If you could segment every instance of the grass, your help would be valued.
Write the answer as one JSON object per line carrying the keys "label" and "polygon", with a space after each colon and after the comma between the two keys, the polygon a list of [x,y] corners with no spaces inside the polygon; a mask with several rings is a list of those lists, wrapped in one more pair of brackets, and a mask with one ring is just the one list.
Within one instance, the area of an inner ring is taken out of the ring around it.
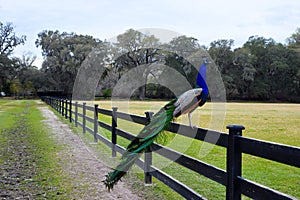
{"label": "grass", "polygon": [[[300,126],[300,104],[279,104],[257,103],[229,103],[225,104],[215,103],[207,103],[204,107],[196,110],[193,114],[193,124],[202,127],[227,132],[226,125],[231,124],[239,124],[243,125],[247,128],[243,133],[244,136],[288,145],[299,146],[300,142],[299,130]],[[296,197],[300,199],[300,169],[275,162],[247,155],[243,155],[243,176],[251,180]],[[153,164],[161,169],[190,187],[202,195],[210,199],[225,199],[225,187],[222,186],[206,178],[188,170],[174,163],[169,162],[159,156],[155,156]],[[226,149],[198,141],[193,140],[180,136],[176,136],[168,146],[173,149],[186,154],[223,169],[226,167]],[[132,113],[145,116],[143,112],[148,111],[155,112],[167,102],[163,102],[145,101],[146,102],[132,101],[128,102],[122,101],[100,101],[91,103],[97,103],[101,108],[111,109],[112,106],[117,106],[119,111]],[[163,194],[168,199],[182,199],[178,195],[155,179],[154,182],[154,189]],[[118,127],[132,133],[138,133],[143,127],[123,120],[118,120]],[[187,116],[184,116],[178,119],[179,123],[188,124]],[[111,118],[100,115],[99,119],[110,124]],[[121,138],[118,138],[118,143],[125,147],[129,142]],[[102,130],[101,133],[110,139],[110,133]]]}
{"label": "grass", "polygon": [[[29,179],[23,179],[21,184],[22,190],[26,190],[36,198],[64,199],[67,198],[70,187],[66,181],[58,163],[59,159],[57,155],[61,148],[61,146],[57,145],[50,137],[46,128],[42,122],[43,118],[40,112],[37,108],[38,104],[34,101],[18,100],[20,101],[4,101],[0,100],[0,107],[0,131],[1,135],[0,140],[0,151],[0,155],[6,155],[5,148],[13,144],[16,146],[26,146],[25,150],[28,151],[26,162],[23,172],[24,177],[29,176],[25,173],[29,173],[26,169],[31,169],[35,172],[30,173],[34,175]],[[0,157],[0,165],[15,157],[15,155],[8,155],[6,156]],[[10,161],[13,167],[15,161]],[[31,182],[32,184],[26,183]]]}
{"label": "grass", "polygon": [[[9,129],[13,127],[15,123],[14,118],[15,120],[14,113],[15,113],[21,112],[19,108],[14,108],[14,106],[9,104],[10,102],[6,100],[1,100],[0,103],[0,132],[1,136],[0,139],[0,143],[2,148],[0,148],[1,150],[1,155],[4,155],[0,157],[0,165],[2,165],[3,164],[5,160],[4,151],[6,151],[7,150],[3,148],[7,145],[8,141],[8,137],[3,133],[8,129]],[[9,113],[8,111],[9,109]]]}
{"label": "grass", "polygon": [[[4,154],[5,148],[12,139],[8,133],[20,125],[18,121],[23,118],[22,125],[26,127],[27,139],[26,145],[35,147],[30,153],[35,158],[36,174],[33,179],[40,189],[39,193],[50,199],[67,199],[72,192],[72,183],[68,182],[57,163],[62,161],[57,156],[62,147],[54,143],[41,121],[43,119],[35,101],[20,101],[0,100],[0,155]],[[226,108],[226,115],[223,120],[222,104],[207,103],[203,108],[197,109],[193,115],[193,124],[203,127],[227,132],[226,125],[231,124],[241,124],[246,126],[243,136],[264,140],[296,146],[300,144],[299,130],[300,126],[300,104],[235,103],[227,103]],[[296,197],[300,199],[300,169],[282,164],[248,155],[243,155],[243,177]],[[225,187],[206,178],[154,154],[153,164],[209,199],[225,199]],[[176,136],[168,145],[171,148],[223,169],[226,165],[226,149],[180,136]],[[140,169],[134,167],[124,181],[129,181],[135,191],[144,191],[144,195],[149,199],[182,199],[182,197],[154,178],[153,187],[146,187],[142,184],[133,180],[135,176],[143,181],[143,175]],[[118,102],[100,101],[98,104],[103,108],[109,109],[113,106],[119,106],[119,111],[132,113],[145,116],[144,111],[150,111],[155,112],[167,102],[157,101],[141,102],[137,101],[125,102]],[[91,146],[98,151],[99,157],[106,162],[112,168],[118,163],[120,155],[115,159],[111,158],[111,150],[101,143]],[[118,127],[132,133],[138,133],[143,126],[118,119]],[[100,114],[99,119],[109,124],[111,123],[111,118]],[[118,136],[118,143],[125,147],[130,142]],[[108,138],[112,137],[109,132],[99,128],[99,132]],[[88,143],[93,141],[93,135],[87,134],[84,137]],[[187,116],[181,118],[176,122],[188,124]],[[81,129],[73,126],[73,130],[82,136]],[[5,162],[6,156],[0,156],[0,166]],[[220,124],[213,123],[213,119],[218,119]],[[87,123],[89,127],[93,127],[93,123]],[[88,112],[89,116],[93,116],[93,112]]]}

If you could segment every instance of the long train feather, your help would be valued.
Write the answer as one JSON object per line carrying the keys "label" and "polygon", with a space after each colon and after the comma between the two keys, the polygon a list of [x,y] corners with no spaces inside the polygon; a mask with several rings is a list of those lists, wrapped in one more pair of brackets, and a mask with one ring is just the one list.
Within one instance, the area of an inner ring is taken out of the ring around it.
{"label": "long train feather", "polygon": [[135,139],[131,141],[122,157],[120,164],[116,167],[114,171],[107,174],[106,178],[103,182],[108,189],[110,191],[114,186],[127,172],[146,149],[146,148],[150,146],[161,131],[165,129],[168,124],[172,121],[173,117],[173,113],[175,109],[174,103],[177,101],[177,97],[167,104],[158,112],[152,117],[151,122],[142,129]]}

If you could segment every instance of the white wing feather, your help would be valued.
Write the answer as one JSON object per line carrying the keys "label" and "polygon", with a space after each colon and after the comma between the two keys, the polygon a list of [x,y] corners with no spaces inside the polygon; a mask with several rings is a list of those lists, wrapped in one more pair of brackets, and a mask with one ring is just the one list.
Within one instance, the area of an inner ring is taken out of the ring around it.
{"label": "white wing feather", "polygon": [[195,98],[201,94],[202,90],[202,88],[195,88],[197,89],[192,89],[187,91],[178,97],[177,101],[174,104],[175,108],[176,107],[173,113],[173,116],[176,116],[180,111],[183,115],[184,113],[184,111],[187,110],[192,103],[195,102]]}

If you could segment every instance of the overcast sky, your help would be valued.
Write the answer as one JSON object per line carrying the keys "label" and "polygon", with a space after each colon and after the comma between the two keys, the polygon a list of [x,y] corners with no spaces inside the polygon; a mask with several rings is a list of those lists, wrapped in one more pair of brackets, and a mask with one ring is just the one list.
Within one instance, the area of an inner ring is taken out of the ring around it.
{"label": "overcast sky", "polygon": [[300,27],[300,0],[208,0],[204,1],[200,0],[50,0],[0,0],[0,21],[3,23],[12,22],[15,27],[15,31],[17,35],[27,35],[27,40],[25,45],[16,49],[15,55],[20,56],[23,52],[30,51],[38,57],[35,65],[40,65],[42,59],[40,50],[35,47],[34,43],[37,38],[37,34],[44,30],[58,30],[61,32],[74,32],[78,34],[91,35],[102,40],[111,38],[126,31],[129,27],[134,29],[151,28],[165,29],[197,38],[201,44],[208,46],[210,42],[219,39],[233,39],[236,47],[240,46],[248,40],[249,36],[256,35],[274,39],[278,42],[285,43],[285,39],[295,32],[296,28]]}

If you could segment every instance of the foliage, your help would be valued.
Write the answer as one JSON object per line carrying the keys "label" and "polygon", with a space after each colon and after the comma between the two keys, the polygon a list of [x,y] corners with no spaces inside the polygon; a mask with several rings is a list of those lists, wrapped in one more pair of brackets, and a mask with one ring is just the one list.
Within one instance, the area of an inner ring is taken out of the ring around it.
{"label": "foliage", "polygon": [[169,43],[165,45],[167,50],[176,54],[182,57],[187,57],[198,51],[200,48],[201,50],[200,44],[199,44],[197,39],[192,37],[188,37],[184,35],[172,39]]}
{"label": "foliage", "polygon": [[[169,90],[162,89],[163,87],[161,76],[167,77],[168,71],[162,66],[165,65],[171,67],[181,74],[193,85],[195,85],[195,79],[197,72],[192,66],[184,57],[188,57],[202,49],[195,38],[183,36],[176,38],[165,44],[161,44],[155,36],[151,35],[144,35],[137,31],[131,29],[117,37],[118,41],[115,45],[118,49],[119,55],[115,60],[112,66],[110,77],[121,77],[121,76],[134,68],[136,73],[137,73],[141,76],[135,78],[139,78],[138,88],[136,90],[132,95],[133,98],[138,98],[142,100],[146,98],[159,98],[174,97],[174,94]],[[122,89],[117,95],[122,96]],[[118,73],[118,76],[113,76],[114,73]],[[171,81],[163,84],[171,84]],[[109,85],[109,89],[115,85]],[[178,85],[174,87],[181,88]],[[161,92],[163,91],[167,92],[164,94]],[[150,88],[148,84],[152,84]],[[113,82],[116,83],[118,79]]]}
{"label": "foliage", "polygon": [[[263,37],[251,36],[242,47],[233,49],[234,40],[230,39],[228,40],[224,39],[211,42],[208,52],[214,62],[217,66],[222,76],[226,89],[228,99],[255,100],[282,101],[300,101],[300,81],[299,77],[300,71],[300,55],[297,51],[295,44],[300,43],[297,39],[299,33],[293,34],[288,45],[277,43],[271,38],[267,39]],[[120,56],[112,67],[118,70],[119,76],[114,76],[115,78],[119,77],[124,73],[133,68],[143,64],[162,63],[175,69],[185,77],[193,85],[197,72],[188,61],[183,58],[188,55],[192,55],[202,49],[195,38],[183,36],[178,37],[165,44],[155,43],[159,48],[155,48],[150,49],[151,54],[147,52],[149,49],[145,48],[143,40],[148,37],[131,29],[119,36],[116,46],[124,52],[128,52]],[[134,98],[139,93],[140,97],[161,98],[169,97],[174,95],[169,90],[165,90],[165,95],[162,96],[163,86],[160,86],[158,81],[163,71],[155,72],[148,70],[143,71],[144,85],[133,94]],[[160,48],[166,49],[167,51],[160,50]],[[111,84],[109,88],[114,87]]]}
{"label": "foliage", "polygon": [[[193,87],[199,63],[192,63],[193,56],[198,55],[207,56],[207,51],[216,65],[222,77],[226,90],[228,100],[249,100],[272,101],[300,102],[300,27],[287,40],[287,44],[277,43],[274,39],[257,36],[252,36],[240,47],[234,48],[234,39],[223,39],[212,41],[208,47],[200,46],[196,38],[184,36],[179,36],[166,43],[162,43],[153,35],[145,35],[138,31],[130,29],[117,37],[117,43],[102,42],[90,36],[56,31],[46,30],[39,33],[36,42],[36,46],[41,47],[44,60],[41,70],[33,66],[36,56],[26,52],[21,58],[12,57],[12,52],[16,46],[24,44],[26,36],[16,36],[12,23],[4,24],[0,22],[0,90],[8,94],[12,91],[16,91],[16,78],[20,83],[19,93],[24,96],[41,91],[57,90],[62,91],[67,95],[72,93],[73,85],[79,68],[87,56],[93,48],[98,49],[108,55],[104,62],[106,69],[98,85],[98,93],[114,87],[122,76],[133,69],[137,70],[139,85],[132,97],[141,99],[150,98],[164,98],[175,97],[171,90],[166,89],[160,81],[167,73],[163,68],[154,66],[165,65],[174,69],[185,77]],[[171,78],[168,84],[172,84]],[[122,97],[122,90],[119,96]]]}
{"label": "foliage", "polygon": [[299,52],[300,48],[300,27],[298,28],[297,28],[296,32],[291,35],[287,40],[289,47],[294,49],[298,51],[299,53],[300,51]]}
{"label": "foliage", "polygon": [[0,23],[0,54],[3,55],[10,55],[13,51],[15,47],[21,44],[24,44],[26,40],[26,36],[22,35],[24,36],[19,37],[15,35],[14,28],[12,23],[6,23],[6,25],[4,25],[1,21]]}
{"label": "foliage", "polygon": [[91,36],[77,35],[74,33],[67,33],[65,32],[61,33],[58,31],[51,31],[45,30],[38,34],[38,38],[36,41],[36,46],[41,47],[42,51],[42,55],[44,56],[45,60],[42,65],[41,71],[46,75],[46,81],[49,85],[50,88],[46,89],[62,90],[66,93],[71,93],[72,91],[74,82],[79,68],[81,64],[85,59],[88,54],[89,54],[93,47],[97,46],[102,41],[95,39]]}
{"label": "foliage", "polygon": [[14,79],[12,83],[10,85],[10,91],[16,98],[16,96],[18,97],[21,90],[21,86],[22,87],[19,79]]}
{"label": "foliage", "polygon": [[112,89],[111,88],[107,88],[109,89],[102,90],[102,95],[103,93],[104,98],[108,98],[111,97],[112,93]]}
{"label": "foliage", "polygon": [[[138,31],[132,29],[128,29],[125,33],[118,36],[116,46],[118,50],[120,56],[116,60],[114,66],[120,74],[124,74],[131,69],[141,65],[149,65],[159,61],[159,40],[152,35],[149,36],[145,35]],[[144,85],[148,84],[147,83],[147,79],[150,73],[149,68],[147,68],[144,70],[140,68],[142,71],[140,72],[144,81]],[[145,97],[146,90],[145,87],[139,87],[139,97],[142,101]]]}
{"label": "foliage", "polygon": [[256,36],[251,36],[243,46],[234,50],[231,50],[232,41],[227,41],[225,40],[213,42],[209,48],[209,52],[215,62],[219,66],[227,91],[227,99],[235,99],[283,101],[299,101],[299,78],[298,74],[300,67],[300,54],[293,50],[288,46],[275,42],[272,38],[268,39]]}
{"label": "foliage", "polygon": [[9,92],[9,81],[14,78],[17,64],[17,60],[14,58],[10,58],[11,55],[15,47],[19,45],[24,44],[26,37],[24,36],[19,37],[15,35],[14,28],[12,24],[13,23],[6,23],[6,25],[1,22],[0,23],[0,72],[1,70],[0,77],[0,90],[5,92]]}
{"label": "foliage", "polygon": [[29,52],[24,53],[21,58],[11,56],[12,55],[14,48],[25,43],[26,39],[26,36],[16,36],[12,23],[8,23],[5,25],[0,21],[0,72],[0,91],[5,93],[19,96],[21,94],[25,96],[30,93],[30,94],[34,94],[41,84],[41,80],[40,82],[35,81],[36,77],[36,73],[33,72],[38,70],[33,65],[34,60],[35,62],[36,57]]}

